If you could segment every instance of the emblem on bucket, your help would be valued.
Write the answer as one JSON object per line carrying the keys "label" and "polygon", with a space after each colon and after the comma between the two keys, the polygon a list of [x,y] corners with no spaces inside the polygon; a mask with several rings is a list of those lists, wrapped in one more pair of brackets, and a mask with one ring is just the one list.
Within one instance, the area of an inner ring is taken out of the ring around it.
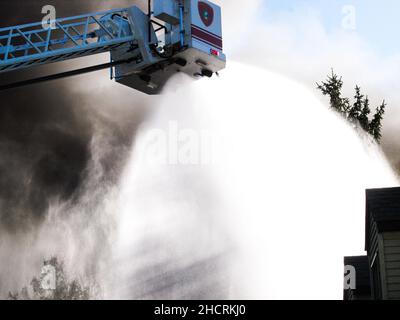
{"label": "emblem on bucket", "polygon": [[212,7],[208,4],[202,1],[199,1],[198,3],[198,7],[200,16],[203,23],[208,27],[213,23],[214,17],[214,11]]}

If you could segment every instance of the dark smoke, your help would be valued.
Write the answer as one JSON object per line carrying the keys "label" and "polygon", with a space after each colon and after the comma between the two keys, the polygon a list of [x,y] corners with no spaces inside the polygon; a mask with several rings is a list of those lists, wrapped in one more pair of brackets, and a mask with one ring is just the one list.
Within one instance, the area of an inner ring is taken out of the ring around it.
{"label": "dark smoke", "polygon": [[[46,209],[54,199],[62,201],[75,201],[79,198],[80,190],[87,176],[89,163],[92,157],[90,147],[93,137],[98,133],[99,127],[107,128],[109,144],[113,146],[113,150],[106,153],[100,161],[103,168],[104,180],[114,180],[118,175],[117,169],[124,158],[124,151],[128,150],[136,125],[141,120],[141,114],[132,110],[127,118],[132,120],[121,122],[121,118],[112,117],[112,110],[106,92],[103,98],[95,101],[100,105],[93,106],[93,97],[102,92],[89,92],[82,94],[71,93],[70,86],[78,81],[85,87],[85,76],[77,78],[10,90],[0,93],[0,228],[11,231],[19,230],[39,224],[45,217]],[[41,7],[49,3],[56,7],[58,17],[62,17],[123,6],[132,5],[132,1],[113,1],[112,6],[109,1],[82,1],[74,0],[54,1],[22,0],[15,1],[1,0],[0,5],[0,27],[39,21],[42,20]],[[5,83],[46,74],[60,68],[56,65],[41,67],[11,74],[0,74],[0,83]],[[110,109],[106,115],[97,112],[97,108]],[[70,63],[63,66],[73,67],[74,63]],[[140,107],[130,103],[132,109]]]}
{"label": "dark smoke", "polygon": [[0,114],[0,196],[2,200],[0,209],[2,225],[8,227],[22,227],[25,221],[30,222],[40,219],[45,211],[48,202],[54,197],[69,199],[84,179],[83,172],[90,156],[88,148],[93,129],[88,118],[81,113],[75,103],[62,94],[65,89],[58,85],[48,84],[48,92],[61,92],[60,96],[46,93],[45,89],[33,88],[10,91],[1,95],[2,103]]}

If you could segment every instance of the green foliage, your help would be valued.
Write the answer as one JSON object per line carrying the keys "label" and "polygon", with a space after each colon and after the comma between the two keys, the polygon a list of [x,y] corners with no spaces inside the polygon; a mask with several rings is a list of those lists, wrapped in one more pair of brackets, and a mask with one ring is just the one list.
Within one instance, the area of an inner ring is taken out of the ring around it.
{"label": "green foliage", "polygon": [[364,103],[364,97],[361,93],[361,91],[360,87],[356,86],[355,90],[356,92],[354,98],[355,100],[353,105],[350,109],[347,116],[350,121],[355,122],[359,120],[361,118],[362,110]]}
{"label": "green foliage", "polygon": [[371,110],[369,106],[370,102],[368,96],[364,96],[361,92],[361,88],[357,85],[355,88],[354,102],[351,106],[349,98],[342,97],[343,82],[341,77],[339,78],[332,69],[332,74],[328,76],[326,81],[319,84],[317,82],[317,87],[322,93],[322,94],[330,97],[330,107],[339,113],[351,123],[358,125],[366,132],[370,134],[379,142],[382,136],[381,132],[382,128],[382,122],[386,106],[385,100],[377,109],[371,120],[370,119]]}
{"label": "green foliage", "polygon": [[361,111],[361,113],[358,119],[361,126],[366,132],[369,132],[370,128],[369,116],[371,112],[370,108],[369,107],[369,101],[368,96],[366,96],[362,103],[363,107]]}
{"label": "green foliage", "polygon": [[328,78],[326,82],[322,82],[322,84],[317,84],[317,88],[322,91],[323,95],[328,95],[330,98],[330,104],[333,109],[343,114],[347,113],[350,108],[349,103],[349,99],[341,97],[341,93],[343,85],[342,78],[339,78],[332,70],[332,74]]}
{"label": "green foliage", "polygon": [[9,299],[12,300],[89,300],[90,296],[90,291],[89,287],[85,287],[79,283],[79,281],[75,279],[69,282],[65,273],[63,263],[58,261],[57,257],[53,257],[49,260],[45,260],[42,266],[50,266],[54,268],[55,272],[55,278],[56,282],[55,289],[44,289],[42,284],[44,280],[45,275],[41,273],[40,277],[34,277],[30,284],[30,290],[26,287],[23,288],[20,293],[9,293]]}
{"label": "green foliage", "polygon": [[369,133],[374,136],[375,139],[379,141],[380,140],[382,136],[381,132],[382,126],[381,121],[382,123],[384,112],[385,114],[386,103],[384,100],[383,103],[376,110],[376,112],[370,124],[369,129]]}

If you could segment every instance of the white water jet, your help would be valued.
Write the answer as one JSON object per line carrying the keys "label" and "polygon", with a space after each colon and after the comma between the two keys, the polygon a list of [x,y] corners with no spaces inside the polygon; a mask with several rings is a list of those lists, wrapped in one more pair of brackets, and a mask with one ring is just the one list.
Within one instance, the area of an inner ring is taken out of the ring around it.
{"label": "white water jet", "polygon": [[232,63],[220,78],[188,84],[180,76],[170,83],[155,115],[142,126],[122,178],[117,210],[119,229],[113,257],[113,271],[107,279],[107,296],[111,298],[188,298],[323,299],[328,298],[341,299],[343,280],[343,256],[363,254],[365,193],[366,188],[397,186],[398,181],[378,147],[367,137],[358,133],[316,98],[317,94],[294,82],[267,71]]}

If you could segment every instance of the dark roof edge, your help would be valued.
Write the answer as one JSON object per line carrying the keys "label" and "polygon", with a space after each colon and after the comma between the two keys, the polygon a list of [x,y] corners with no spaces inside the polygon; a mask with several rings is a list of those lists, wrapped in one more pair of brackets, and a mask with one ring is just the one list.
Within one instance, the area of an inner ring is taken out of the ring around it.
{"label": "dark roof edge", "polygon": [[[390,187],[386,188],[366,189],[365,196],[366,194],[365,219],[365,249],[367,252],[369,248],[370,226],[370,219],[373,219],[377,226],[378,232],[400,231],[400,211],[393,209],[396,208],[400,209],[400,187]],[[392,205],[387,206],[387,212],[381,209],[386,203],[390,203]],[[379,210],[375,210],[378,206]],[[372,213],[372,208],[374,208]]]}

